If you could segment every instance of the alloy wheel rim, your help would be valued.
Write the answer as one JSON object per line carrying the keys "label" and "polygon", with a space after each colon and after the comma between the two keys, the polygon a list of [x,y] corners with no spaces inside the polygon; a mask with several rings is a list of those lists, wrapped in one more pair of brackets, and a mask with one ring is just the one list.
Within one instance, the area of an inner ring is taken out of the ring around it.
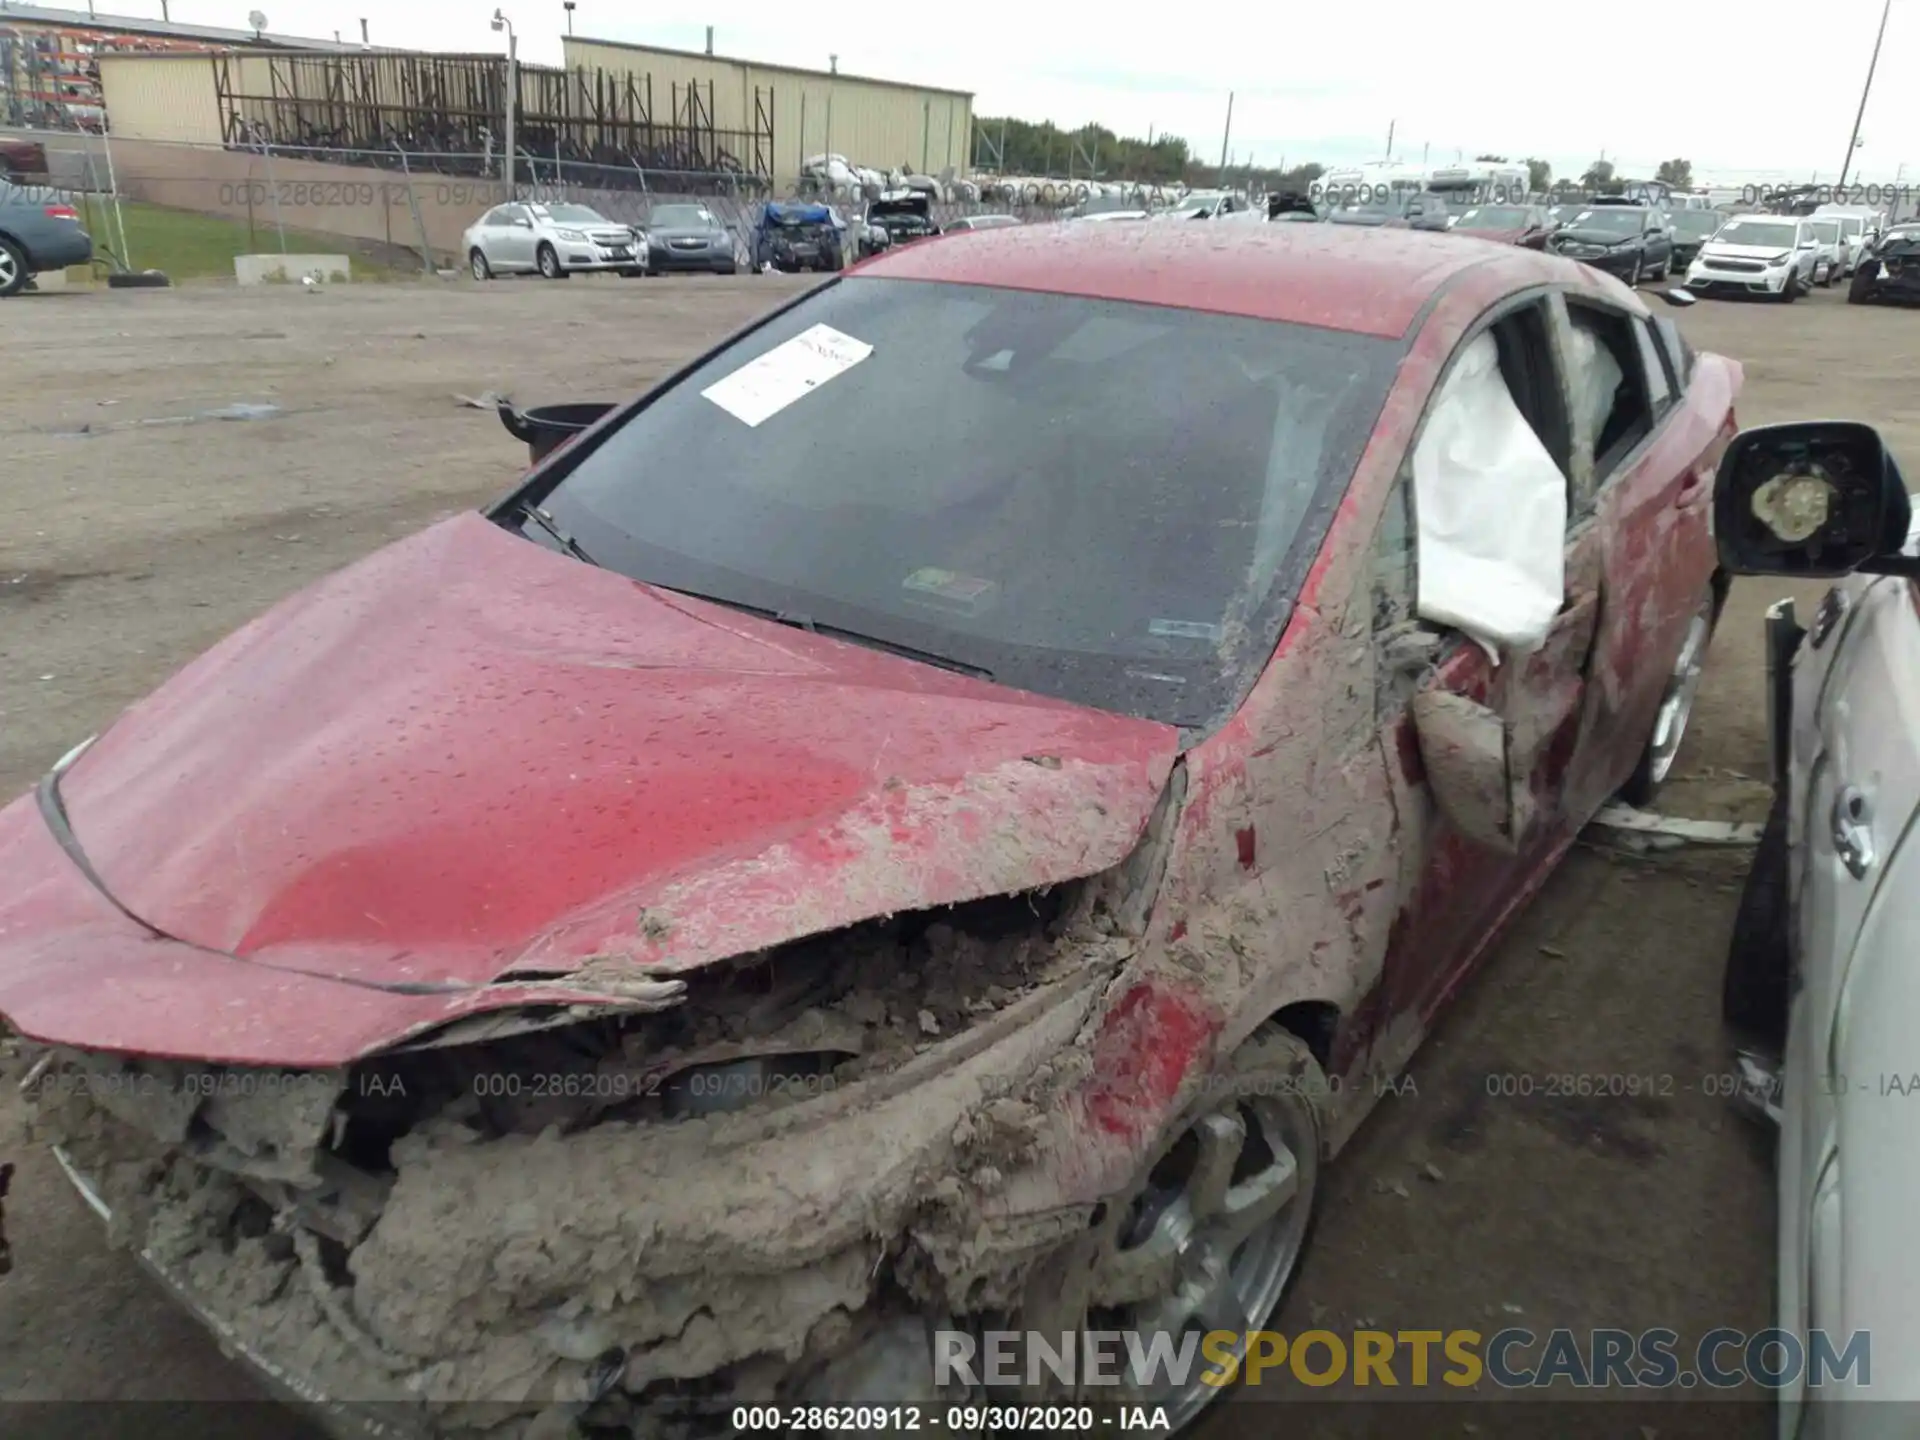
{"label": "alloy wheel rim", "polygon": [[470,262],[472,273],[477,280],[486,278],[487,265],[483,256],[476,253]]}
{"label": "alloy wheel rim", "polygon": [[[1265,1325],[1284,1292],[1303,1250],[1315,1174],[1312,1133],[1271,1096],[1238,1098],[1200,1117],[1163,1156],[1134,1200],[1101,1271],[1099,1290],[1104,1300],[1090,1326],[1136,1331],[1150,1354],[1160,1334],[1177,1354],[1187,1338],[1222,1329],[1242,1335],[1231,1351],[1242,1359],[1245,1332]],[[1200,1378],[1214,1367],[1196,1356],[1182,1384],[1170,1380],[1162,1368],[1130,1376],[1129,1399],[1165,1409],[1175,1431],[1198,1415],[1222,1391]]]}
{"label": "alloy wheel rim", "polygon": [[0,248],[0,288],[12,284],[19,276],[18,266],[11,252],[4,248]]}
{"label": "alloy wheel rim", "polygon": [[1664,781],[1670,773],[1685,735],[1704,669],[1707,644],[1711,630],[1711,605],[1710,601],[1690,619],[1687,633],[1656,717],[1651,747],[1650,777],[1656,784]]}

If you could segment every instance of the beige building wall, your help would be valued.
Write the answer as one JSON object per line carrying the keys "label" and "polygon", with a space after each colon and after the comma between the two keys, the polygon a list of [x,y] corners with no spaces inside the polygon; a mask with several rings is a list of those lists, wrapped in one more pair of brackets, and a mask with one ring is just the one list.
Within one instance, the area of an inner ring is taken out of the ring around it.
{"label": "beige building wall", "polygon": [[754,128],[754,90],[772,91],[774,180],[793,178],[805,158],[822,153],[841,153],[857,165],[939,172],[949,165],[964,169],[970,164],[972,97],[967,93],[671,50],[570,38],[564,40],[566,66],[651,76],[655,119],[664,121],[687,86],[712,87],[712,120],[717,129],[743,131]]}
{"label": "beige building wall", "polygon": [[103,97],[113,138],[220,145],[223,138],[211,55],[103,55],[99,61]]}

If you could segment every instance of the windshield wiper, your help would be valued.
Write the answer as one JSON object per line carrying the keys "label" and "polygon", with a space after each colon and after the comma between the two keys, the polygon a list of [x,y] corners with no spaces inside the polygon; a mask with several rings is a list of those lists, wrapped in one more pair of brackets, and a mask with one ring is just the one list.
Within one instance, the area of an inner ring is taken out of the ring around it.
{"label": "windshield wiper", "polygon": [[568,554],[585,563],[600,568],[598,564],[571,535],[561,528],[549,513],[529,500],[518,500],[513,507],[513,513],[533,523],[563,548]]}
{"label": "windshield wiper", "polygon": [[978,679],[992,681],[992,671],[944,655],[876,637],[851,629],[818,622],[803,612],[759,606],[729,598],[646,581],[653,588],[697,599],[753,615],[788,627],[847,641]]}

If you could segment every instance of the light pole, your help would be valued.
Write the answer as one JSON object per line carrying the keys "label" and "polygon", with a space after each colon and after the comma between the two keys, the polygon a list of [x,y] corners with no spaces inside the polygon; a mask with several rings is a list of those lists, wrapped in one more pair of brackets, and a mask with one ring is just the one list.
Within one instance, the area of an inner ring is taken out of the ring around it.
{"label": "light pole", "polygon": [[566,14],[568,36],[572,37],[574,33],[573,24],[573,18],[576,7],[576,0],[563,0],[563,8]]}
{"label": "light pole", "polygon": [[511,23],[502,10],[497,8],[491,22],[491,29],[496,32],[504,31],[507,36],[508,55],[505,127],[505,151],[503,163],[503,176],[509,200],[514,194],[515,144],[515,124],[517,108],[517,37]]}
{"label": "light pole", "polygon": [[1852,133],[1839,179],[1839,188],[1844,190],[1848,171],[1854,158],[1854,153],[1861,145],[1859,132],[1871,87],[1890,10],[1891,0],[1886,0],[1880,22],[1860,100]]}

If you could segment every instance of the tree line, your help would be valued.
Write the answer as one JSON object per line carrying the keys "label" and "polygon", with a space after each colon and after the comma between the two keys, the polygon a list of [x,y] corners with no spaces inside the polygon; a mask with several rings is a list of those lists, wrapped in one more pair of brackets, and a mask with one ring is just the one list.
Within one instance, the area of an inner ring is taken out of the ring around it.
{"label": "tree line", "polygon": [[[1196,157],[1185,139],[1174,135],[1122,136],[1094,123],[1074,130],[1007,117],[974,117],[972,159],[975,169],[1003,174],[1057,176],[1078,180],[1167,185],[1182,183],[1195,187],[1244,186],[1258,191],[1303,190],[1327,170],[1312,161],[1284,168],[1211,164]],[[1582,189],[1599,192],[1622,185],[1612,163],[1600,158],[1577,178]],[[1654,178],[1677,189],[1692,188],[1691,161],[1678,158],[1661,162]],[[1530,156],[1520,162],[1528,168],[1530,190],[1544,195],[1554,181],[1550,163]],[[1506,155],[1476,155],[1476,163],[1514,163]]]}

